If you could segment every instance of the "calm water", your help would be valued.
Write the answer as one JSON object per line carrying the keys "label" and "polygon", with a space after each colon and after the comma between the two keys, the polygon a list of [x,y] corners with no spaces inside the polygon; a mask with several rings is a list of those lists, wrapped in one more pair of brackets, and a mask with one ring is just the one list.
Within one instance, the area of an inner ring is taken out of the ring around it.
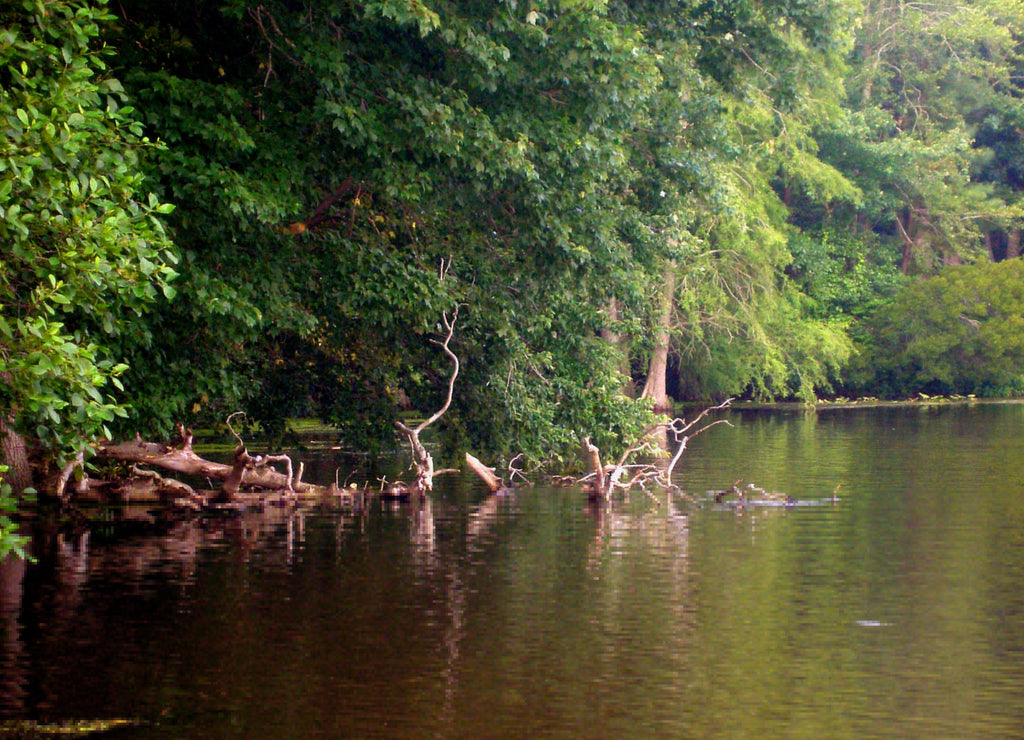
{"label": "calm water", "polygon": [[800,499],[827,502],[838,488],[839,503],[783,509],[737,511],[638,494],[603,511],[589,507],[579,490],[539,487],[493,499],[470,479],[445,478],[425,506],[373,504],[358,517],[332,508],[183,527],[164,538],[77,539],[38,548],[33,566],[9,562],[0,570],[0,718],[142,717],[150,724],[118,735],[133,738],[756,738],[1007,738],[1024,736],[1024,405],[731,415],[735,427],[717,427],[695,440],[680,470],[680,484],[698,497],[741,480]]}

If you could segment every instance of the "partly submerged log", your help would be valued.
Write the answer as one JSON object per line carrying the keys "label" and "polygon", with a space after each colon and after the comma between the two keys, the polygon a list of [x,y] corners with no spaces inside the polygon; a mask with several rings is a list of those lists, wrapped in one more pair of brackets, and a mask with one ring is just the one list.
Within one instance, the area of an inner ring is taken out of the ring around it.
{"label": "partly submerged log", "polygon": [[173,502],[183,499],[195,500],[199,498],[193,489],[187,484],[172,478],[164,478],[154,471],[141,469],[134,465],[131,476],[126,478],[113,480],[101,480],[88,478],[75,488],[75,497],[77,501],[95,501],[126,504],[149,502]]}
{"label": "partly submerged log", "polygon": [[495,473],[494,469],[486,466],[477,458],[467,452],[465,455],[466,464],[485,484],[491,493],[495,493],[505,488],[505,484]]}
{"label": "partly submerged log", "polygon": [[601,463],[599,448],[591,442],[590,437],[583,437],[583,452],[591,477],[587,490],[590,500],[599,500],[607,497],[609,490],[605,467]]}
{"label": "partly submerged log", "polygon": [[[207,460],[194,453],[189,438],[181,448],[143,441],[139,437],[131,441],[115,444],[108,442],[97,447],[97,456],[106,459],[147,465],[182,474],[224,482],[231,480],[236,466]],[[267,458],[260,457],[250,458],[251,465],[245,464],[238,480],[238,486],[274,491],[285,490],[317,495],[328,493],[328,488],[302,482],[265,464]],[[282,458],[276,455],[272,460]]]}

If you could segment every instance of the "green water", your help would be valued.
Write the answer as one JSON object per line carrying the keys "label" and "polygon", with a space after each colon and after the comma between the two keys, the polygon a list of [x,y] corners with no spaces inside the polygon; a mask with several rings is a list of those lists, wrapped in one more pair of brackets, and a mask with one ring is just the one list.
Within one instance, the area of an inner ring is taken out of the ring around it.
{"label": "green water", "polygon": [[[1024,405],[732,414],[733,427],[718,426],[695,440],[678,472],[685,491],[707,501],[699,508],[677,497],[635,495],[606,509],[593,509],[578,490],[538,486],[494,499],[471,478],[444,478],[425,506],[373,504],[358,515],[327,508],[182,527],[166,537],[79,538],[37,546],[38,563],[0,568],[0,719],[139,717],[150,724],[117,733],[130,738],[1011,738],[1024,732]],[[705,495],[739,480],[821,505],[769,509],[716,507]]]}

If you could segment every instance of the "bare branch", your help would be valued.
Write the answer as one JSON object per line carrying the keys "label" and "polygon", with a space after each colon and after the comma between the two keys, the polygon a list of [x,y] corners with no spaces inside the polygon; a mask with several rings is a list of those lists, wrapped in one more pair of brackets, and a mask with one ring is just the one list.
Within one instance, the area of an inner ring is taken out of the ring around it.
{"label": "bare branch", "polygon": [[288,482],[287,489],[290,493],[294,491],[294,486],[298,479],[293,472],[293,464],[291,458],[287,455],[282,454],[280,455],[267,455],[262,457],[260,465],[264,465],[271,462],[285,462],[287,478]]}
{"label": "bare branch", "polygon": [[444,341],[430,340],[439,345],[452,361],[453,369],[449,379],[446,400],[439,410],[414,428],[409,427],[399,420],[394,424],[405,436],[409,444],[416,473],[416,481],[405,492],[423,494],[432,490],[435,471],[432,457],[419,439],[420,433],[440,419],[450,406],[453,398],[455,382],[459,372],[460,364],[457,355],[451,350],[450,346],[458,316],[459,307],[457,304],[450,320],[446,312],[442,317],[443,325],[447,332]]}
{"label": "bare branch", "polygon": [[232,426],[231,421],[235,416],[245,416],[247,412],[241,411],[236,411],[228,416],[225,422],[230,432],[235,438],[239,445],[244,446],[244,442]]}
{"label": "bare branch", "polygon": [[621,456],[616,467],[622,467],[628,458],[640,451],[646,451],[650,449],[650,438],[656,433],[666,427],[666,422],[658,422],[647,427],[634,445],[627,449]]}
{"label": "bare branch", "polygon": [[449,408],[453,398],[454,386],[460,367],[459,359],[450,348],[450,343],[453,336],[455,325],[458,318],[459,307],[457,304],[451,319],[445,313],[442,318],[447,334],[443,342],[431,339],[433,343],[438,344],[453,362],[452,374],[449,379],[447,395],[444,405],[429,418],[416,427],[417,434],[438,420]]}
{"label": "bare branch", "polygon": [[727,408],[733,399],[729,398],[717,406],[704,409],[693,421],[687,423],[685,419],[677,418],[668,423],[668,430],[672,432],[679,446],[670,463],[664,473],[665,485],[671,485],[671,476],[675,466],[682,455],[689,441],[710,427],[723,423],[732,426],[728,420],[718,420],[700,428],[692,434],[688,435],[687,432],[697,424],[712,411],[721,410]]}
{"label": "bare branch", "polygon": [[[733,399],[729,399],[719,405],[705,409],[690,422],[680,418],[654,424],[645,429],[639,439],[626,450],[615,465],[602,465],[600,457],[600,451],[591,441],[589,436],[583,438],[583,451],[590,473],[575,482],[587,487],[592,499],[603,498],[608,499],[616,489],[627,490],[639,488],[646,492],[648,483],[671,489],[677,489],[670,480],[673,470],[685,450],[689,440],[717,424],[729,424],[728,420],[718,420],[696,427],[710,412],[727,408]],[[663,471],[652,463],[627,464],[628,459],[639,453],[653,452],[651,437],[661,430],[671,431],[678,447],[668,467]]]}
{"label": "bare branch", "polygon": [[517,475],[522,478],[526,485],[531,485],[529,481],[526,477],[522,469],[515,467],[516,461],[525,456],[521,453],[511,459],[508,464],[509,479],[511,484]]}

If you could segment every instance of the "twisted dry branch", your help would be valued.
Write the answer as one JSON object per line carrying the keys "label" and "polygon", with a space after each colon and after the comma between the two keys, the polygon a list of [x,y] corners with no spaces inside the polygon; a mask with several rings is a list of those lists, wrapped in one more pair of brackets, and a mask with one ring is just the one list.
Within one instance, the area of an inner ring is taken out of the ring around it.
{"label": "twisted dry branch", "polygon": [[[677,418],[649,426],[633,444],[627,448],[615,465],[602,465],[600,451],[591,441],[589,436],[583,438],[583,451],[590,473],[576,482],[584,485],[593,500],[604,499],[609,501],[614,491],[638,488],[646,491],[648,485],[656,485],[668,489],[679,490],[672,482],[672,474],[690,440],[712,427],[722,424],[731,425],[728,420],[722,419],[699,425],[712,412],[727,408],[731,403],[731,398],[720,404],[705,409],[692,420]],[[640,453],[655,452],[653,438],[657,433],[672,434],[672,443],[677,446],[669,464],[663,469],[654,464],[642,463],[628,464],[629,459]]]}
{"label": "twisted dry branch", "polygon": [[416,481],[405,487],[402,493],[424,495],[432,490],[435,471],[432,457],[420,440],[420,434],[427,428],[439,420],[449,408],[453,399],[455,382],[460,370],[460,361],[450,346],[458,316],[459,307],[457,305],[450,319],[446,313],[442,315],[442,323],[447,333],[443,341],[431,339],[432,343],[439,345],[447,356],[452,360],[453,366],[448,382],[446,399],[441,408],[414,428],[408,426],[399,420],[394,423],[406,438],[409,444],[416,473]]}

